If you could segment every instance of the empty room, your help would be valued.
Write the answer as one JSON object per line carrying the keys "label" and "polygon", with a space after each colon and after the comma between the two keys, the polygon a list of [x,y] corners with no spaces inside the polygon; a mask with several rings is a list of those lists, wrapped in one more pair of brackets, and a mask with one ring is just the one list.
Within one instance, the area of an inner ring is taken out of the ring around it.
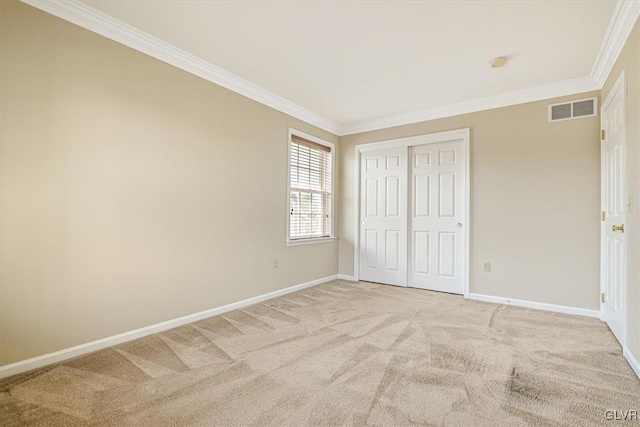
{"label": "empty room", "polygon": [[640,0],[380,1],[0,0],[0,426],[9,426],[613,426],[640,425]]}

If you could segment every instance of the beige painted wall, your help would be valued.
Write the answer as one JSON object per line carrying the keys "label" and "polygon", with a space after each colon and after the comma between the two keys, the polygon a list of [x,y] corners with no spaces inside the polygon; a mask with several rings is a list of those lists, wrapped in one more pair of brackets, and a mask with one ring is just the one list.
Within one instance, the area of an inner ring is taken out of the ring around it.
{"label": "beige painted wall", "polygon": [[[598,91],[567,97],[547,100],[353,135],[341,138],[340,241],[340,274],[353,275],[355,210],[354,205],[354,145],[468,127],[471,131],[471,241],[470,292],[475,293],[592,309],[599,309],[599,121],[598,117],[547,124],[547,104],[596,96]],[[492,272],[482,272],[482,261],[492,262]]]}
{"label": "beige painted wall", "polygon": [[640,359],[640,21],[638,21],[628,39],[624,48],[602,90],[602,100],[606,99],[619,76],[624,70],[626,74],[627,90],[628,144],[628,193],[635,200],[633,212],[629,214],[627,227],[628,231],[628,289],[627,312],[627,346],[639,361]]}
{"label": "beige painted wall", "polygon": [[[2,1],[1,33],[2,49],[1,209],[0,236],[0,364],[6,364],[218,306],[337,273],[337,243],[285,247],[287,135],[289,125],[337,144],[337,137],[128,48],[16,1]],[[279,269],[272,269],[273,258],[279,257]]]}

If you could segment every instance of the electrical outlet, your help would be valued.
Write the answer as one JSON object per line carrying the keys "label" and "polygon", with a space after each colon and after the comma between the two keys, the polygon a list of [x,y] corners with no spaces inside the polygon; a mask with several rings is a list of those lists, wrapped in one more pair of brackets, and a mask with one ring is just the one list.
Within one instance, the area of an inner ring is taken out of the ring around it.
{"label": "electrical outlet", "polygon": [[276,268],[278,268],[278,258],[275,258],[273,261],[273,266],[274,270]]}
{"label": "electrical outlet", "polygon": [[482,268],[484,272],[490,272],[491,270],[491,262],[487,261],[484,261],[483,264]]}

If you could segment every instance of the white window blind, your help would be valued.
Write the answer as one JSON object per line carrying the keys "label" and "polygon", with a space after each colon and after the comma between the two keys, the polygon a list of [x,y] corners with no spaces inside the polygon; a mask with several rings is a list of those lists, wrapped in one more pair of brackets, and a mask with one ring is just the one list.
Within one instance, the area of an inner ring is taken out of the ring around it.
{"label": "white window blind", "polygon": [[291,135],[290,148],[290,175],[289,179],[290,197],[290,203],[289,240],[293,241],[298,240],[331,237],[332,233],[332,155],[330,147],[310,141],[296,135]]}

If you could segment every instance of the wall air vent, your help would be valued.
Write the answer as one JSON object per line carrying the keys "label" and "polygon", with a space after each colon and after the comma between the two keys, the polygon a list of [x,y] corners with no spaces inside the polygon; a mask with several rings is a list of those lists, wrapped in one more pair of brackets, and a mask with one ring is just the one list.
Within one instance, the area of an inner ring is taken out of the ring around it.
{"label": "wall air vent", "polygon": [[597,97],[586,99],[557,104],[548,105],[548,121],[551,122],[561,121],[573,119],[597,116]]}

